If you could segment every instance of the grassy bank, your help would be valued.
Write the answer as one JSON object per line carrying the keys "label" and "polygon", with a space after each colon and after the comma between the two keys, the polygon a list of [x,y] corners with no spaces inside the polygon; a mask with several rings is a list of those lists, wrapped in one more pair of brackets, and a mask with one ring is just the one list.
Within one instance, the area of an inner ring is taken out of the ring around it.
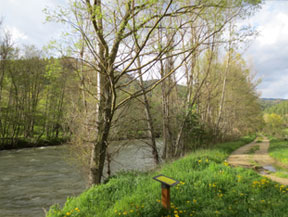
{"label": "grassy bank", "polygon": [[[288,209],[288,188],[286,188],[263,178],[251,170],[240,168],[231,168],[225,161],[229,154],[237,148],[251,141],[251,138],[246,138],[238,141],[221,144],[218,144],[214,149],[206,150],[199,150],[183,158],[172,163],[166,164],[156,171],[149,173],[139,173],[133,172],[124,174],[120,174],[116,177],[110,179],[108,183],[91,188],[77,197],[73,198],[69,198],[62,209],[56,205],[51,208],[47,217],[62,217],[66,216],[81,217],[102,217],[125,216],[159,217],[164,216],[197,216],[201,217],[210,216],[246,216],[265,216],[269,217],[274,216],[286,216]],[[180,184],[171,189],[171,205],[172,209],[168,212],[162,209],[160,202],[161,197],[160,192],[161,191],[160,184],[151,178],[160,173],[172,177],[181,181]]]}
{"label": "grassy bank", "polygon": [[[288,141],[283,139],[273,139],[270,141],[269,154],[269,155],[275,159],[283,165],[276,165],[277,169],[277,173],[276,171],[275,175],[282,178],[288,178]],[[283,166],[286,165],[286,167]]]}

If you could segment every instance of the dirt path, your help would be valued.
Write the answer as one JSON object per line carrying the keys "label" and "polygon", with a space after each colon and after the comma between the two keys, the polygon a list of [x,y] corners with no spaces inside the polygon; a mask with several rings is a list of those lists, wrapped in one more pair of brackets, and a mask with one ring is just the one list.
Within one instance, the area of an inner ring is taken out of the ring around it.
{"label": "dirt path", "polygon": [[[261,143],[253,142],[242,147],[236,150],[230,155],[228,159],[228,163],[233,166],[239,166],[247,168],[252,168],[258,171],[259,174],[279,183],[284,185],[288,185],[288,179],[284,178],[280,178],[273,175],[274,174],[269,174],[269,171],[264,168],[270,167],[278,163],[273,158],[269,156],[268,152],[269,144],[269,140],[266,138],[264,138]],[[254,149],[254,153],[250,153],[248,152],[253,152]]]}

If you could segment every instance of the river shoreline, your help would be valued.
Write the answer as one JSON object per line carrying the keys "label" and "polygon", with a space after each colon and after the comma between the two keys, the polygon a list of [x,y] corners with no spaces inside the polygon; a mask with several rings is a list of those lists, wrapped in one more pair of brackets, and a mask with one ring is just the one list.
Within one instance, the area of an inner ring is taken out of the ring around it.
{"label": "river shoreline", "polygon": [[54,146],[59,146],[65,144],[70,139],[59,138],[58,139],[44,140],[40,140],[37,142],[31,142],[24,139],[19,139],[13,142],[0,145],[0,151],[9,150],[13,150],[29,148],[45,147]]}

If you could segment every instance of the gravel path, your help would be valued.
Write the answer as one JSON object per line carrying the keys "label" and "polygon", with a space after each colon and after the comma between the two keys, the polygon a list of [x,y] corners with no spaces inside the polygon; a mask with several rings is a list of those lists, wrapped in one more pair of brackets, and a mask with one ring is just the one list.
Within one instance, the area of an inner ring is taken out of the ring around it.
{"label": "gravel path", "polygon": [[[253,142],[242,147],[236,150],[230,155],[228,159],[228,163],[232,166],[239,166],[247,168],[252,168],[257,170],[259,174],[279,183],[284,185],[288,185],[288,179],[284,178],[280,178],[273,175],[274,174],[269,174],[269,171],[265,170],[264,168],[270,167],[276,164],[279,164],[273,158],[269,156],[268,152],[269,146],[269,140],[266,138],[264,138],[261,143]],[[256,151],[252,154],[248,154],[251,149]],[[259,150],[256,150],[256,146],[259,146]]]}

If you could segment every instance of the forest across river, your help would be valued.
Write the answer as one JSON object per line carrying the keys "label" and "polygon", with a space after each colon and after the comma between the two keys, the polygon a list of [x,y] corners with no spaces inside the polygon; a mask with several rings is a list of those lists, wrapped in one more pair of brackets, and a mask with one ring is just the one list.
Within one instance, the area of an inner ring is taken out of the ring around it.
{"label": "forest across river", "polygon": [[[69,145],[55,146],[35,148],[29,148],[17,150],[10,150],[0,151],[0,169],[1,173],[0,180],[0,217],[32,217],[30,216],[45,217],[44,209],[47,210],[52,205],[56,203],[63,205],[67,197],[77,195],[84,191],[87,186],[87,177],[75,163],[69,158]],[[123,142],[125,146],[119,142],[111,145],[111,151],[118,149],[121,144],[123,147],[120,151],[114,154],[111,163],[111,173],[112,175],[121,170],[148,170],[155,167],[150,148],[142,142],[136,141]],[[158,139],[158,146],[162,148],[162,142]],[[104,174],[107,178],[107,168],[105,165]]]}

